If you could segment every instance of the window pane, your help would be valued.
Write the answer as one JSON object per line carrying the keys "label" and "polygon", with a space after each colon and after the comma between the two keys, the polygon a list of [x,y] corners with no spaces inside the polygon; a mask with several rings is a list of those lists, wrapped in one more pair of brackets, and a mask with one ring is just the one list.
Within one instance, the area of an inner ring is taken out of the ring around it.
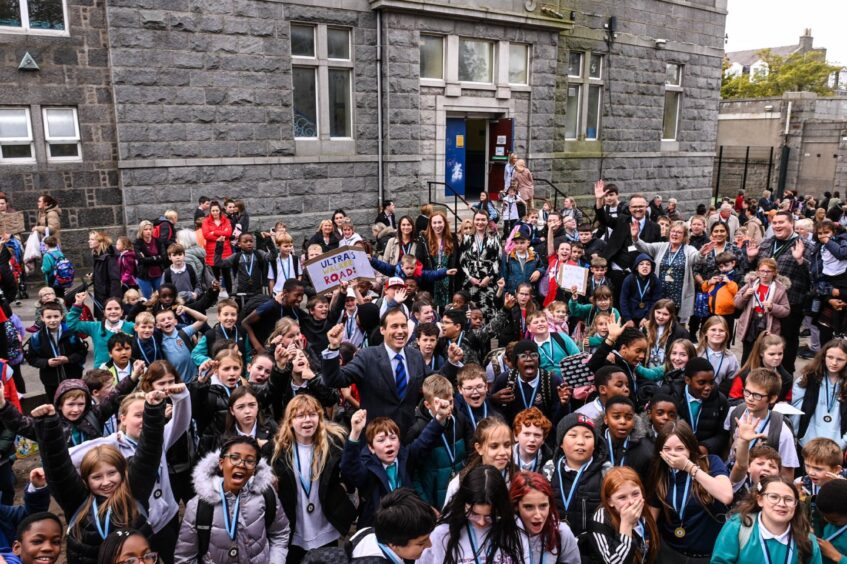
{"label": "window pane", "polygon": [[681,85],[681,69],[680,65],[674,64],[667,64],[666,71],[666,84],[673,85]]}
{"label": "window pane", "polygon": [[0,0],[0,26],[17,27],[22,27],[19,0]]}
{"label": "window pane", "polygon": [[459,65],[459,81],[491,83],[493,80],[493,67],[492,63],[493,55],[493,44],[489,42],[463,39],[460,42]]}
{"label": "window pane", "polygon": [[350,59],[350,31],[346,29],[327,28],[327,42],[328,58],[335,59]]}
{"label": "window pane", "polygon": [[602,71],[603,55],[591,54],[590,58],[589,71],[589,77],[591,78],[598,79],[602,78]]}
{"label": "window pane", "polygon": [[0,139],[18,138],[29,139],[29,134],[27,120],[27,112],[23,109],[0,109]]}
{"label": "window pane", "polygon": [[420,74],[421,78],[443,79],[444,42],[442,37],[436,36],[421,35],[420,42]]}
{"label": "window pane", "polygon": [[514,84],[528,84],[527,69],[527,61],[528,45],[510,44],[509,63],[509,83]]}
{"label": "window pane", "polygon": [[50,152],[50,156],[55,158],[62,157],[79,157],[78,144],[74,143],[69,144],[49,144]]}
{"label": "window pane", "polygon": [[568,76],[579,77],[582,75],[582,67],[583,53],[579,52],[569,52]]}
{"label": "window pane", "polygon": [[63,5],[62,0],[29,0],[28,4],[29,8],[29,22],[30,28],[37,29],[65,30]]}
{"label": "window pane", "polygon": [[2,157],[6,159],[27,159],[32,158],[31,145],[27,144],[23,145],[4,145],[0,146],[0,150],[2,153]]}
{"label": "window pane", "polygon": [[578,129],[580,121],[580,99],[581,87],[578,85],[569,85],[568,90],[568,94],[566,110],[566,138],[575,139],[578,137]]}
{"label": "window pane", "polygon": [[339,69],[329,69],[328,74],[329,89],[330,121],[330,137],[352,137],[351,133],[350,88],[350,71]]}
{"label": "window pane", "polygon": [[681,92],[665,92],[665,100],[663,122],[663,139],[674,140],[677,138],[677,127]]}
{"label": "window pane", "polygon": [[294,137],[317,137],[318,128],[317,123],[316,90],[315,70],[311,68],[293,67],[294,102]]}
{"label": "window pane", "polygon": [[295,56],[315,57],[315,47],[314,36],[315,28],[310,26],[291,24],[291,53]]}
{"label": "window pane", "polygon": [[74,112],[70,109],[46,109],[46,116],[47,138],[75,138],[77,135],[74,120]]}
{"label": "window pane", "polygon": [[586,128],[586,139],[597,139],[599,134],[599,125],[601,109],[601,100],[602,86],[589,86],[588,91],[587,123]]}

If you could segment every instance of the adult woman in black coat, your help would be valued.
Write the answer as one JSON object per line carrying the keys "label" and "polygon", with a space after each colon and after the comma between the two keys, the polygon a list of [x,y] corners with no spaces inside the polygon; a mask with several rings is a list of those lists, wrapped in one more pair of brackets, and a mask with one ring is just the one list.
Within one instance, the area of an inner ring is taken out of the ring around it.
{"label": "adult woman in black coat", "polygon": [[110,237],[104,232],[91,231],[89,235],[89,247],[92,251],[93,263],[92,281],[94,289],[93,299],[94,303],[94,315],[99,320],[103,318],[103,308],[107,298],[114,297],[119,299],[122,297],[120,268],[117,260],[117,256]]}

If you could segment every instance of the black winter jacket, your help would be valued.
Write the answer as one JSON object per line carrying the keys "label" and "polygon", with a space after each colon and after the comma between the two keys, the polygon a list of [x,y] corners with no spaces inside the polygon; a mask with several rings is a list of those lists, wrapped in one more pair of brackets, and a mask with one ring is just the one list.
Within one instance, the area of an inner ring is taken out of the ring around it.
{"label": "black winter jacket", "polygon": [[111,297],[122,298],[121,277],[120,269],[114,247],[110,246],[105,252],[93,254],[93,277],[91,286],[94,288],[94,298],[103,305],[107,298]]}
{"label": "black winter jacket", "polygon": [[[39,376],[41,381],[45,386],[50,385],[56,386],[62,381],[68,379],[81,379],[88,349],[84,341],[79,338],[76,333],[69,331],[63,322],[59,341],[56,345],[58,355],[52,349],[47,329],[43,327],[29,339],[28,345],[25,349],[25,358],[29,364],[39,369]],[[54,367],[49,366],[49,360],[57,356],[67,356],[69,362],[65,364]]]}
{"label": "black winter jacket", "polygon": [[149,269],[154,266],[158,266],[163,270],[168,265],[168,261],[166,251],[163,247],[161,241],[155,238],[150,240],[156,245],[156,254],[150,254],[146,244],[140,237],[134,241],[134,250],[136,255],[137,267],[136,279],[149,280]]}
{"label": "black winter jacket", "polygon": [[[51,495],[59,505],[68,519],[70,532],[67,542],[67,560],[69,564],[95,564],[98,560],[98,553],[102,540],[91,517],[91,510],[84,514],[77,513],[92,495],[86,483],[76,470],[64,442],[62,423],[57,415],[35,419],[35,424],[42,461]],[[128,476],[129,486],[137,507],[141,507],[146,513],[148,500],[154,489],[164,441],[163,434],[165,422],[163,403],[157,406],[145,404],[141,437],[132,464],[128,466]],[[133,523],[117,523],[114,517],[109,525],[112,531],[130,527],[139,529],[148,536],[152,534],[145,516],[139,514]],[[97,500],[101,505],[106,499],[97,495]],[[81,529],[77,533],[77,521]]]}
{"label": "black winter jacket", "polygon": [[648,476],[652,462],[655,457],[655,445],[648,435],[648,422],[638,416],[634,418],[635,426],[625,441],[619,442],[613,439],[611,441],[613,451],[610,457],[609,444],[610,439],[606,437],[607,427],[603,424],[602,416],[595,421],[596,426],[600,431],[599,449],[603,454],[604,458],[610,462],[614,459],[614,466],[620,466],[625,465],[632,468],[641,476]]}
{"label": "black winter jacket", "polygon": [[[710,397],[701,404],[695,435],[701,445],[705,446],[710,454],[722,456],[728,441],[728,433],[723,427],[729,408],[727,398],[715,388]],[[685,393],[685,383],[681,379],[672,383],[663,385],[662,391],[669,394],[674,398],[679,416],[687,422],[693,428],[691,415]]]}
{"label": "black winter jacket", "polygon": [[596,448],[593,459],[580,478],[567,511],[564,504],[577,473],[573,471],[562,472],[565,462],[561,450],[544,466],[544,475],[550,479],[553,489],[556,507],[558,511],[560,519],[568,523],[574,535],[578,536],[588,530],[589,523],[600,502],[601,487],[603,476],[611,467],[604,457],[603,453]]}

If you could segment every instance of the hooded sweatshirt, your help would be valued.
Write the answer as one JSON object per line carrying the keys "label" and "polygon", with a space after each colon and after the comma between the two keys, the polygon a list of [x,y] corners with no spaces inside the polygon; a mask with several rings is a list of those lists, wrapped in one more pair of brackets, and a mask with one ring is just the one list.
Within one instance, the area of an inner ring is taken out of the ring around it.
{"label": "hooded sweatshirt", "polygon": [[[655,273],[655,264],[652,258],[646,253],[640,253],[637,258],[633,267],[633,272],[625,278],[621,288],[620,303],[622,318],[624,322],[631,320],[638,321],[647,317],[654,304],[661,298],[662,294],[661,282]],[[650,272],[647,276],[643,276],[638,273],[637,266],[644,261],[650,262]]]}

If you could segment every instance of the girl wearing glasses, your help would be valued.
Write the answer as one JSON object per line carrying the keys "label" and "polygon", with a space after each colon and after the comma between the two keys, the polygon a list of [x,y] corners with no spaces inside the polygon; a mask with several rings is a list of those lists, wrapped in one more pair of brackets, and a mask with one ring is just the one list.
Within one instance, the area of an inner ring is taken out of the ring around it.
{"label": "girl wearing glasses", "polygon": [[730,564],[746,562],[801,564],[820,564],[822,560],[821,552],[804,511],[798,511],[799,493],[791,481],[779,476],[765,476],[739,505],[735,513],[723,527],[717,539],[711,561],[712,564]]}
{"label": "girl wearing glasses", "polygon": [[418,564],[455,564],[473,562],[477,564],[502,564],[523,562],[520,534],[505,481],[498,469],[487,465],[479,465],[463,476],[459,490],[448,503],[431,537],[432,546],[424,551]]}
{"label": "girl wearing glasses", "polygon": [[520,472],[513,480],[510,487],[509,494],[516,513],[515,519],[521,532],[522,548],[526,563],[543,562],[566,564],[580,564],[580,557],[576,539],[567,524],[559,520],[555,510],[553,492],[549,482],[541,474],[534,472]]}
{"label": "girl wearing glasses", "polygon": [[650,496],[647,501],[659,531],[660,556],[658,561],[690,564],[707,564],[723,522],[721,517],[727,510],[733,499],[732,487],[725,464],[717,455],[701,455],[697,439],[689,426],[685,421],[678,420],[666,424],[659,432],[656,443],[656,451],[660,454],[654,461],[649,483]]}
{"label": "girl wearing glasses", "polygon": [[309,394],[297,394],[288,404],[278,433],[275,438],[271,463],[278,481],[277,490],[283,510],[288,518],[292,532],[287,564],[298,564],[309,550],[335,545],[340,537],[348,532],[356,516],[356,509],[349,497],[354,488],[345,486],[341,479],[340,464],[345,438],[344,429],[324,418],[324,411],[319,401]]}
{"label": "girl wearing glasses", "polygon": [[159,553],[153,552],[146,537],[139,531],[131,529],[112,532],[104,541],[99,552],[98,564],[157,564],[159,560]]}
{"label": "girl wearing glasses", "polygon": [[99,547],[113,529],[137,527],[148,534],[153,534],[146,517],[149,500],[156,486],[157,473],[163,453],[163,430],[165,426],[164,403],[166,392],[154,391],[147,394],[144,406],[143,427],[131,465],[116,447],[106,444],[94,447],[83,456],[77,473],[67,448],[61,424],[53,405],[42,405],[32,411],[43,465],[51,495],[68,518],[67,558],[71,564],[94,564],[97,560]]}
{"label": "girl wearing glasses", "polygon": [[175,562],[183,564],[201,562],[248,564],[262,562],[285,562],[289,543],[289,524],[275,493],[271,468],[260,456],[260,447],[252,436],[237,436],[228,440],[218,452],[210,453],[199,462],[193,473],[196,495],[186,507],[175,554]]}

